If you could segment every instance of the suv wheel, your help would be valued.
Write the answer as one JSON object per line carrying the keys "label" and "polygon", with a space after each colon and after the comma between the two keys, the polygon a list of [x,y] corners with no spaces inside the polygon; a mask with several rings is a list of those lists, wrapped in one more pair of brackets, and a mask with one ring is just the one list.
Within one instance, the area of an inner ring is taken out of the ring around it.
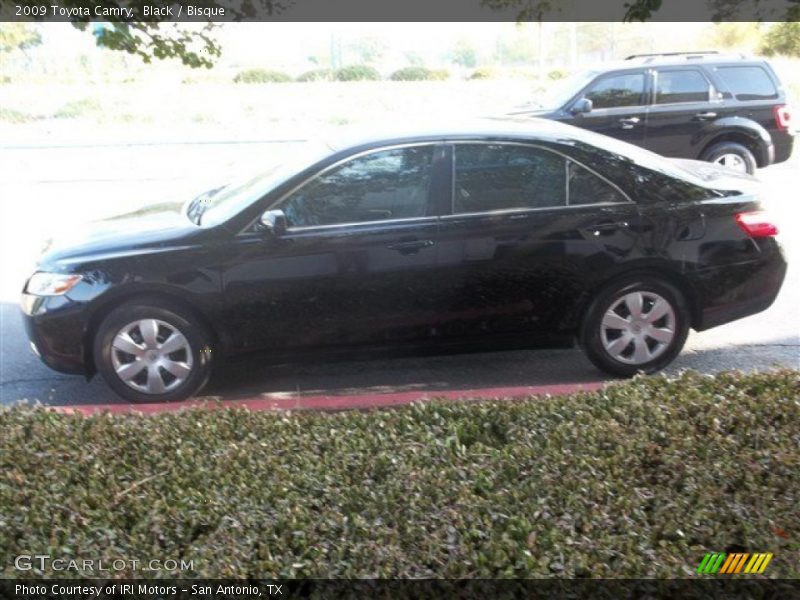
{"label": "suv wheel", "polygon": [[114,391],[131,402],[160,402],[184,400],[199,391],[207,383],[211,367],[211,348],[208,335],[202,325],[178,310],[149,303],[136,303],[122,305],[110,313],[100,325],[94,341],[94,359],[99,372]]}
{"label": "suv wheel", "polygon": [[741,144],[733,142],[722,142],[712,146],[704,152],[701,159],[740,172],[745,172],[749,174],[754,174],[757,166],[755,158],[751,151],[745,146]]}
{"label": "suv wheel", "polygon": [[580,342],[589,359],[600,369],[616,376],[630,377],[639,372],[652,373],[665,367],[679,354],[687,338],[689,326],[689,314],[682,296],[678,290],[662,281],[651,277],[641,276],[613,285],[600,292],[587,312],[580,335]]}

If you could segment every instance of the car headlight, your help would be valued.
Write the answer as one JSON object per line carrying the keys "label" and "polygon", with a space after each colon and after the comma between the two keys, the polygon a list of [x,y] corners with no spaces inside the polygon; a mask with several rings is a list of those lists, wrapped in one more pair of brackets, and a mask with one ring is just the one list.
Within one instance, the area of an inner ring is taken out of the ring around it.
{"label": "car headlight", "polygon": [[69,291],[82,279],[82,275],[72,274],[65,274],[36,272],[28,281],[26,288],[28,294],[39,296],[56,296],[65,294]]}

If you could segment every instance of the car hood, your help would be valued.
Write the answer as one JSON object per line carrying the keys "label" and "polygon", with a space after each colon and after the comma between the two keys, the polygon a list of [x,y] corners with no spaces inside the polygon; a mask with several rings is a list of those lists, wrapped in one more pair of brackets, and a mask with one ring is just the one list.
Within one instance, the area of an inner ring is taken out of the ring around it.
{"label": "car hood", "polygon": [[154,252],[188,244],[193,237],[203,230],[191,223],[182,210],[183,205],[179,202],[169,202],[146,206],[132,212],[72,227],[68,233],[58,235],[46,242],[40,264],[48,264],[56,262],[73,262],[127,255],[145,252]]}

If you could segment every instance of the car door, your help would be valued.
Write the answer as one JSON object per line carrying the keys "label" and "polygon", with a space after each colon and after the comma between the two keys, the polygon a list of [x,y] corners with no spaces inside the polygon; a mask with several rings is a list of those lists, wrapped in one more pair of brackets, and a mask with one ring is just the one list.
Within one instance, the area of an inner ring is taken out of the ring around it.
{"label": "car door", "polygon": [[723,106],[715,89],[701,70],[696,68],[669,67],[656,69],[653,73],[653,103],[649,110],[646,124],[644,146],[649,149],[665,156],[676,157],[695,158],[697,151],[694,141],[704,136],[703,131],[716,119],[721,116]]}
{"label": "car door", "polygon": [[647,109],[648,76],[644,69],[612,73],[601,76],[589,85],[579,99],[586,98],[592,101],[592,111],[577,114],[570,122],[571,124],[638,145],[643,144]]}
{"label": "car door", "polygon": [[241,347],[286,350],[301,347],[340,346],[413,340],[430,335],[435,315],[430,306],[428,293],[437,264],[438,219],[434,203],[441,175],[443,148],[429,143],[371,150],[343,161],[314,176],[272,207],[283,210],[288,224],[285,233],[274,237],[255,231],[239,238],[237,255],[225,269],[224,278],[228,322]]}
{"label": "car door", "polygon": [[569,329],[571,314],[594,279],[633,251],[637,238],[635,227],[638,217],[637,207],[615,186],[587,168],[548,148],[518,143],[464,143],[453,144],[454,185],[451,215],[442,216],[439,259],[443,266],[440,291],[447,296],[442,301],[442,335],[452,338],[465,338],[489,334],[534,336],[556,334]]}

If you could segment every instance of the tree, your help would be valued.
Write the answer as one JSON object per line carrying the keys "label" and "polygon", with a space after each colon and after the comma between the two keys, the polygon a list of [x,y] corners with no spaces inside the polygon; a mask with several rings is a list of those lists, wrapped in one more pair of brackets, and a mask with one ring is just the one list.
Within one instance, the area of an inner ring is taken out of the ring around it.
{"label": "tree", "polygon": [[740,51],[744,49],[752,50],[756,48],[761,38],[760,23],[744,22],[727,22],[725,23],[715,23],[709,26],[708,33],[708,37],[712,48],[728,50],[734,49]]}
{"label": "tree", "polygon": [[458,39],[453,48],[448,54],[448,59],[454,64],[467,68],[474,68],[477,64],[477,53],[472,43],[465,38]]}
{"label": "tree", "polygon": [[379,60],[385,55],[387,48],[386,44],[382,39],[375,37],[370,36],[358,38],[347,45],[348,52],[356,55],[356,62],[360,64],[371,64]]}
{"label": "tree", "polygon": [[[154,6],[149,0],[60,0],[59,7],[67,11],[74,10],[76,15],[69,18],[73,26],[94,35],[97,45],[116,51],[123,51],[139,57],[148,64],[154,59],[177,58],[190,67],[212,67],[221,52],[220,47],[213,35],[214,23],[183,25],[166,22],[175,16],[145,16],[144,7]],[[236,20],[279,14],[293,4],[294,0],[198,0],[197,6],[210,14],[219,14],[222,9],[226,17]],[[17,0],[16,5],[38,7],[42,3],[38,0]],[[103,25],[89,29],[90,21],[96,21],[100,18],[104,19]],[[43,17],[33,17],[39,21]]]}
{"label": "tree", "polygon": [[785,22],[775,24],[769,29],[764,37],[760,48],[761,52],[768,56],[772,56],[777,54],[796,57],[800,57],[800,23],[796,22]]}
{"label": "tree", "polygon": [[26,24],[20,23],[6,23],[0,26],[0,52],[6,53],[18,50],[25,54],[27,49],[41,44],[41,37],[38,31]]}
{"label": "tree", "polygon": [[[800,21],[800,0],[776,0],[772,2],[761,0],[699,0],[711,11],[711,20],[716,22],[742,20],[751,21]],[[547,21],[558,14],[563,21],[571,15],[579,15],[580,3],[567,0],[481,0],[482,5],[498,11],[516,11],[517,21]],[[623,22],[642,22],[651,20],[662,7],[664,0],[617,0],[616,7],[613,1],[608,3],[608,14],[610,19],[615,19],[617,10],[624,9]]]}
{"label": "tree", "polygon": [[[752,21],[784,20],[791,21],[800,19],[800,2],[796,0],[785,0],[782,7],[778,8],[779,2],[767,3],[760,0],[705,0],[705,4],[711,12],[711,20],[715,22],[733,21],[737,19]],[[626,8],[625,21],[647,21],[662,7],[662,0],[635,0],[625,4]]]}
{"label": "tree", "polygon": [[[174,23],[160,23],[138,22],[124,23],[118,22],[103,24],[92,29],[97,45],[108,49],[122,51],[138,56],[146,63],[150,63],[154,59],[179,58],[184,64],[193,68],[203,67],[212,68],[215,58],[220,56],[221,48],[211,34],[216,25],[208,22],[198,29],[190,29]],[[89,23],[77,22],[72,25],[83,31],[87,31]]]}

